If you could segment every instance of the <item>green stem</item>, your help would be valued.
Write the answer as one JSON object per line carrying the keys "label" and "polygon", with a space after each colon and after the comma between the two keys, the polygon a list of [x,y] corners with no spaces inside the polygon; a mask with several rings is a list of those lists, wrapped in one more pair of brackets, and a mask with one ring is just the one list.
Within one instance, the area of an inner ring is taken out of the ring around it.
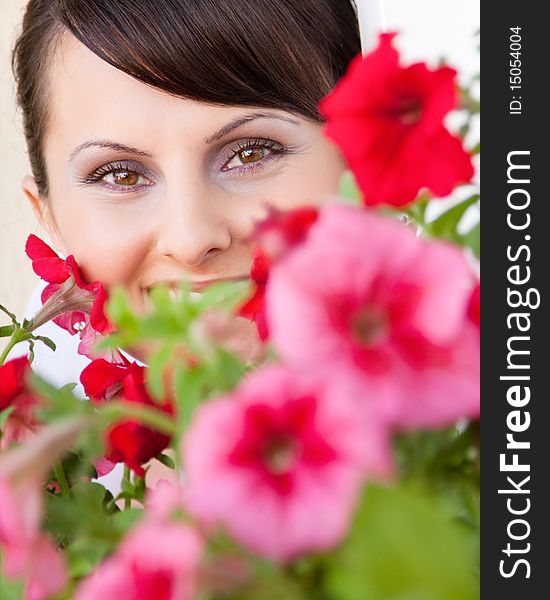
{"label": "green stem", "polygon": [[[124,480],[131,484],[131,472],[130,468],[126,465],[124,465],[124,477],[123,475]],[[131,498],[125,496],[124,501],[124,510],[127,510],[131,508]]]}
{"label": "green stem", "polygon": [[57,460],[53,468],[55,477],[60,489],[62,497],[70,497],[70,489],[68,481],[64,470],[62,464]]}
{"label": "green stem", "polygon": [[22,338],[20,334],[21,330],[19,329],[14,332],[14,333],[6,346],[4,350],[0,355],[0,365],[4,364],[4,363],[10,352],[17,343],[21,342],[25,338]]}
{"label": "green stem", "polygon": [[160,432],[171,436],[176,433],[176,423],[168,416],[158,410],[141,405],[134,405],[124,402],[112,402],[99,409],[99,413],[109,422],[125,420],[126,419],[135,420]]}

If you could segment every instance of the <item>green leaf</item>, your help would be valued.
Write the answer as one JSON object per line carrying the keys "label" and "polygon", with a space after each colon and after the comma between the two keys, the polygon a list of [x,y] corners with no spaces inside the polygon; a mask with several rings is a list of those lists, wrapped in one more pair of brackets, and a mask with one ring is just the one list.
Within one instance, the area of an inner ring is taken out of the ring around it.
{"label": "green leaf", "polygon": [[477,223],[468,233],[463,236],[464,245],[471,249],[475,256],[479,259],[480,257],[480,223]]}
{"label": "green leaf", "polygon": [[359,206],[363,205],[362,195],[357,184],[356,180],[352,171],[347,170],[343,174],[340,181],[339,196],[344,200],[351,204]]}
{"label": "green leaf", "polygon": [[232,391],[240,382],[243,376],[245,368],[242,362],[232,354],[224,349],[218,348],[216,351],[216,358],[212,366],[213,374],[208,378],[215,382],[217,390],[221,392],[227,392]]}
{"label": "green leaf", "polygon": [[356,600],[363,597],[372,600],[476,600],[479,596],[479,583],[475,574],[477,570],[477,539],[470,531],[451,520],[435,499],[419,489],[402,487],[387,489],[372,486],[368,488],[355,519],[349,540],[336,554],[336,565],[329,575],[329,589],[338,600]]}
{"label": "green leaf", "polygon": [[156,311],[163,312],[169,312],[171,308],[173,302],[170,295],[169,290],[167,286],[163,284],[164,285],[159,285],[150,290],[149,295],[153,307]]}
{"label": "green leaf", "polygon": [[103,539],[93,538],[86,536],[82,536],[75,540],[68,548],[65,552],[66,559],[68,558],[70,578],[79,578],[87,575],[110,553],[115,549],[117,543],[109,542]]}
{"label": "green leaf", "polygon": [[164,381],[165,370],[171,359],[173,354],[173,349],[171,345],[164,346],[154,353],[149,362],[149,367],[147,371],[147,387],[154,399],[160,402],[164,399],[166,392]]}
{"label": "green leaf", "polygon": [[125,331],[127,333],[136,334],[138,331],[138,320],[129,306],[126,293],[122,287],[115,287],[110,296],[106,309],[107,314],[114,323],[118,329]]}
{"label": "green leaf", "polygon": [[57,350],[56,349],[56,344],[49,338],[45,336],[37,336],[33,335],[32,338],[34,340],[40,341],[44,343],[44,344],[53,351]]}
{"label": "green leaf", "polygon": [[11,580],[4,577],[2,569],[2,552],[0,549],[0,600],[21,600],[25,597],[24,590],[24,584],[18,581]]}
{"label": "green leaf", "polygon": [[202,313],[210,309],[224,309],[233,313],[237,306],[244,301],[250,290],[249,283],[245,281],[233,282],[220,282],[209,286],[203,290],[200,296],[196,301],[198,310]]}
{"label": "green leaf", "polygon": [[144,513],[143,510],[135,508],[131,508],[118,512],[111,517],[111,523],[113,527],[121,537],[131,530],[134,525],[142,518]]}
{"label": "green leaf", "polygon": [[0,329],[0,337],[11,337],[15,330],[16,330],[16,326],[14,325],[9,325],[7,326],[1,326]]}
{"label": "green leaf", "polygon": [[107,491],[103,486],[97,483],[85,482],[78,482],[72,489],[70,499],[59,495],[51,495],[46,497],[46,516],[45,523],[48,530],[59,537],[71,540],[80,538],[101,539],[113,546],[118,540],[118,536],[111,526],[111,518],[104,505],[104,501]]}
{"label": "green leaf", "polygon": [[202,367],[198,366],[192,368],[188,368],[181,364],[176,366],[174,383],[175,385],[175,395],[178,408],[178,427],[180,430],[186,428],[190,422],[194,411],[204,398],[205,384],[205,373]]}
{"label": "green leaf", "polygon": [[122,493],[128,495],[129,497],[133,497],[134,491],[134,486],[131,481],[129,481],[125,478],[124,477],[121,481],[121,487]]}
{"label": "green leaf", "polygon": [[1,411],[0,412],[0,429],[1,431],[4,427],[11,413],[14,411],[16,407],[12,405]]}
{"label": "green leaf", "polygon": [[434,220],[428,223],[428,232],[434,236],[449,239],[455,242],[458,225],[468,208],[478,202],[480,197],[479,194],[475,194],[451,208]]}
{"label": "green leaf", "polygon": [[156,459],[164,465],[171,469],[175,469],[176,467],[174,460],[168,456],[164,454],[160,453],[161,454],[157,455]]}
{"label": "green leaf", "polygon": [[145,496],[146,487],[144,478],[135,475],[134,484],[134,498],[143,503]]}
{"label": "green leaf", "polygon": [[425,216],[427,207],[429,202],[431,198],[428,193],[422,193],[412,204],[408,205],[405,209],[405,214],[415,223],[423,227],[425,226]]}
{"label": "green leaf", "polygon": [[0,304],[0,311],[4,312],[10,319],[15,327],[16,326],[18,325],[17,316],[14,314],[5,307],[4,306]]}
{"label": "green leaf", "polygon": [[32,373],[30,380],[32,388],[48,401],[46,407],[37,409],[38,415],[41,420],[45,422],[50,422],[65,416],[81,414],[89,414],[92,409],[89,404],[74,396],[72,392],[75,384],[70,384],[59,389],[46,381],[40,377],[36,373]]}

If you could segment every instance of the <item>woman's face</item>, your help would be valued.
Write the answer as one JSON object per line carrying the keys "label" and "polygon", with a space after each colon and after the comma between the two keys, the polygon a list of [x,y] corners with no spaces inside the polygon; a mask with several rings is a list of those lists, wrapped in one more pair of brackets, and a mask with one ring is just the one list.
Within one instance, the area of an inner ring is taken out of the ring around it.
{"label": "woman's face", "polygon": [[346,166],[338,150],[324,135],[320,126],[282,110],[213,105],[177,98],[143,84],[98,58],[75,38],[67,34],[51,66],[48,95],[49,123],[44,146],[49,185],[49,197],[39,205],[33,179],[25,178],[25,190],[35,206],[42,206],[41,218],[59,252],[75,255],[88,280],[101,280],[108,288],[116,284],[124,285],[137,312],[145,310],[147,290],[162,281],[177,287],[182,280],[189,281],[196,291],[221,278],[243,278],[249,275],[252,248],[247,239],[255,222],[265,216],[268,205],[286,209],[319,202],[337,192],[339,179]]}

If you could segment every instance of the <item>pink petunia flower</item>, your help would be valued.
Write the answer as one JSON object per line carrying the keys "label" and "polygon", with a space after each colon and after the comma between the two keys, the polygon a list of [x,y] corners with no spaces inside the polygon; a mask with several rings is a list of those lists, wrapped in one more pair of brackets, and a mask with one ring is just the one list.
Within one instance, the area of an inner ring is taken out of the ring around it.
{"label": "pink petunia flower", "polygon": [[458,419],[477,416],[479,412],[479,329],[468,316],[468,307],[474,282],[467,264],[459,248],[443,242],[428,242],[416,237],[415,233],[394,219],[376,216],[362,209],[341,205],[328,205],[312,228],[307,243],[297,249],[273,269],[267,293],[268,320],[274,344],[283,359],[296,368],[326,374],[327,378],[342,377],[354,379],[363,383],[362,404],[392,425],[403,428],[418,427],[437,427],[451,423]]}
{"label": "pink petunia flower", "polygon": [[184,511],[185,507],[184,500],[184,491],[179,485],[165,479],[160,479],[154,488],[148,489],[146,500],[146,510],[147,518],[151,521],[168,521],[173,515]]}
{"label": "pink petunia flower", "polygon": [[196,573],[202,553],[202,542],[195,532],[184,524],[146,520],[136,527],[126,538],[117,552],[103,563],[87,578],[82,582],[75,594],[75,600],[192,600],[196,586]]}
{"label": "pink petunia flower", "polygon": [[188,510],[208,525],[223,524],[236,539],[258,553],[279,561],[285,561],[305,552],[325,549],[338,543],[346,532],[365,471],[385,475],[390,469],[391,461],[383,433],[374,427],[370,437],[356,425],[355,414],[346,399],[349,394],[340,388],[303,380],[280,366],[254,372],[233,395],[207,402],[197,410],[182,446],[182,455],[186,477]]}
{"label": "pink petunia flower", "polygon": [[462,141],[447,130],[442,120],[457,104],[456,71],[446,66],[431,70],[424,62],[405,67],[399,65],[399,54],[392,45],[395,34],[386,33],[380,35],[378,47],[365,57],[357,56],[342,79],[331,94],[321,101],[319,108],[327,122],[326,134],[339,145],[357,179],[367,205],[384,204],[401,206],[412,202],[422,188],[427,188],[437,196],[447,196],[457,184],[470,181],[474,173],[471,157],[462,146]]}
{"label": "pink petunia flower", "polygon": [[114,329],[105,314],[105,306],[107,299],[107,294],[102,282],[85,283],[75,259],[72,255],[62,260],[48,245],[36,236],[31,234],[26,242],[26,253],[32,261],[32,266],[35,273],[49,284],[42,292],[43,307],[33,320],[33,330],[51,319],[72,335],[80,335],[79,353],[92,358],[96,357],[92,349],[99,336],[108,334]]}
{"label": "pink petunia flower", "polygon": [[45,600],[59,595],[65,586],[67,575],[62,555],[56,548],[52,540],[41,530],[43,485],[46,475],[54,461],[72,444],[86,425],[84,420],[75,418],[44,427],[37,435],[22,445],[4,452],[0,456],[0,548],[3,554],[2,570],[5,576],[25,581],[25,600]]}

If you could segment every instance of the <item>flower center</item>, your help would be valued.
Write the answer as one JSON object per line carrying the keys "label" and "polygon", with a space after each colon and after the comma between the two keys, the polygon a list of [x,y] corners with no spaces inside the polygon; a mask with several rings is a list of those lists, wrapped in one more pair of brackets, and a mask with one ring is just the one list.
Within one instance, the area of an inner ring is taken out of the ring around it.
{"label": "flower center", "polygon": [[351,329],[354,337],[358,342],[364,346],[371,347],[375,346],[384,339],[388,331],[387,320],[384,314],[376,308],[369,307],[360,311],[352,318]]}
{"label": "flower center", "polygon": [[422,114],[422,105],[420,101],[415,99],[408,99],[401,101],[399,107],[399,117],[401,121],[404,125],[412,125],[417,123],[421,120]]}
{"label": "flower center", "polygon": [[292,437],[285,435],[280,435],[274,437],[267,443],[263,453],[263,457],[264,463],[269,472],[275,475],[281,475],[291,471],[295,463],[298,456],[298,445]]}

